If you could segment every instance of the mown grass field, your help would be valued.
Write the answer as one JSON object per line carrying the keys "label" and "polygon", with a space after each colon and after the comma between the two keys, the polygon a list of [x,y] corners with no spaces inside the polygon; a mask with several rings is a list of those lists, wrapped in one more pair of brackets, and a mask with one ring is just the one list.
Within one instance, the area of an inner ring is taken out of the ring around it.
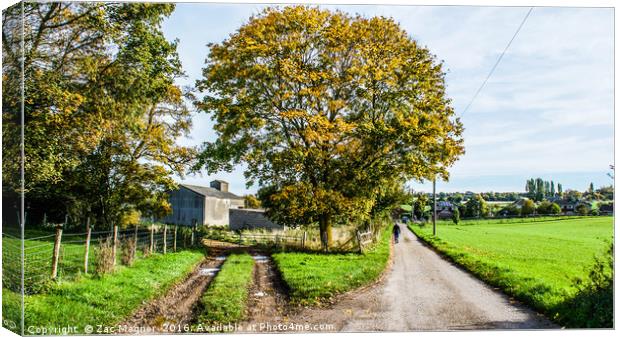
{"label": "mown grass field", "polygon": [[254,260],[250,255],[245,253],[241,254],[233,254],[229,256],[214,280],[202,297],[201,302],[203,308],[203,312],[199,317],[199,323],[214,324],[220,323],[225,324],[237,322],[243,319],[248,298],[249,287],[252,283],[253,277]]}
{"label": "mown grass field", "polygon": [[[75,282],[66,282],[50,289],[47,293],[25,296],[25,326],[42,327],[52,328],[69,324],[77,327],[80,334],[84,333],[83,327],[88,324],[94,326],[99,324],[110,325],[119,322],[136,309],[145,301],[152,299],[159,295],[164,293],[174,284],[185,277],[204,257],[204,253],[200,251],[184,251],[165,255],[155,254],[147,258],[137,260],[132,267],[117,267],[116,272],[100,277],[94,277]],[[19,328],[20,313],[19,295],[7,289],[3,289],[3,319],[15,322]]]}
{"label": "mown grass field", "polygon": [[467,222],[457,225],[439,224],[437,230],[437,237],[432,237],[432,226],[420,227],[416,225],[409,226],[418,236],[461,265],[492,285],[498,286],[506,292],[560,322],[565,321],[563,317],[573,313],[563,311],[564,304],[570,301],[575,295],[574,279],[586,277],[594,262],[594,256],[604,252],[613,238],[613,217],[580,217],[579,218],[513,219],[501,223],[493,220]]}
{"label": "mown grass field", "polygon": [[391,235],[391,231],[387,229],[382,232],[379,242],[370,250],[362,254],[353,253],[343,254],[303,253],[298,252],[284,253],[277,253],[272,256],[283,279],[289,288],[291,301],[297,304],[319,304],[338,294],[369,284],[378,278],[384,270],[389,259]]}

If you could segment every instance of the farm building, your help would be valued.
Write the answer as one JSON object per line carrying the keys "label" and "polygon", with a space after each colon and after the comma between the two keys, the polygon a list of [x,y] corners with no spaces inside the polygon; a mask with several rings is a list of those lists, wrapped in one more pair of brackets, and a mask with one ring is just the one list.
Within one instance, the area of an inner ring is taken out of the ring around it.
{"label": "farm building", "polygon": [[197,225],[220,225],[228,226],[232,229],[249,228],[281,228],[264,216],[264,210],[244,209],[244,198],[229,191],[227,181],[215,180],[210,183],[210,187],[184,184],[180,184],[178,189],[169,192],[169,199],[172,209],[172,214],[158,220],[165,223],[188,226]]}
{"label": "farm building", "polygon": [[175,190],[169,192],[169,199],[172,209],[172,213],[159,221],[180,225],[190,226],[194,224],[203,225],[229,225],[229,209],[234,208],[240,208],[244,206],[244,198],[228,191],[228,183],[219,180],[215,180],[210,183],[210,187],[182,184],[179,185],[179,189]]}

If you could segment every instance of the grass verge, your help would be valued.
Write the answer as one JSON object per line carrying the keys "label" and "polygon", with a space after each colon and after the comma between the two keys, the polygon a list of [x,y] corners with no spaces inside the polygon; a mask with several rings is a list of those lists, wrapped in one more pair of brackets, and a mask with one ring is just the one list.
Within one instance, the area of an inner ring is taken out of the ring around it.
{"label": "grass verge", "polygon": [[560,221],[500,223],[489,222],[473,225],[440,225],[437,230],[438,236],[433,238],[431,227],[408,226],[416,235],[442,253],[486,282],[501,289],[508,294],[531,306],[561,324],[570,327],[592,327],[587,320],[577,321],[573,318],[583,314],[574,310],[578,306],[566,304],[572,302],[578,294],[576,279],[586,278],[595,261],[594,257],[604,252],[613,236],[613,217],[587,217],[583,218],[565,219]]}
{"label": "grass verge", "polygon": [[[84,326],[89,325],[95,327],[99,325],[108,326],[120,322],[146,301],[150,300],[167,291],[172,285],[181,280],[205,257],[201,251],[183,251],[164,255],[157,254],[150,257],[136,261],[132,267],[119,267],[115,273],[97,277],[85,279],[79,282],[67,282],[51,289],[46,294],[38,294],[25,297],[25,320],[26,334],[42,334],[42,329],[47,329],[48,334],[62,334],[62,331],[55,331],[54,328],[70,325],[78,328],[74,333],[84,334]],[[20,317],[19,306],[3,302],[3,317],[18,322]],[[13,299],[17,294],[3,288],[3,298]],[[32,327],[33,331],[29,332],[27,327]],[[110,333],[104,331],[98,333]]]}
{"label": "grass verge", "polygon": [[306,305],[320,304],[328,300],[335,295],[369,284],[377,279],[383,272],[389,259],[390,249],[391,231],[387,229],[382,232],[378,243],[371,249],[363,254],[352,253],[342,254],[303,253],[299,252],[279,253],[272,255],[275,263],[290,291],[289,293],[292,303]]}
{"label": "grass verge", "polygon": [[254,261],[252,257],[246,253],[241,254],[231,254],[223,265],[221,269],[201,299],[201,303],[203,307],[203,311],[199,318],[199,323],[206,324],[211,324],[220,323],[224,324],[233,323],[243,319],[248,298],[249,288],[253,280],[253,273]]}

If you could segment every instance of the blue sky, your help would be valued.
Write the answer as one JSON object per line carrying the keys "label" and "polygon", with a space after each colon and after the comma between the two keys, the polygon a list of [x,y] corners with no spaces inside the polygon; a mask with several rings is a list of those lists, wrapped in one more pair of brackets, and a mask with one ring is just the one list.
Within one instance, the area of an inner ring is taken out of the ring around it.
{"label": "blue sky", "polygon": [[[495,72],[472,106],[462,117],[466,152],[450,170],[450,182],[438,182],[438,191],[523,191],[526,179],[539,176],[561,182],[565,188],[585,190],[591,181],[597,186],[611,184],[608,166],[613,163],[614,84],[613,79],[613,9],[599,8],[536,7]],[[444,61],[448,94],[458,115],[463,111],[514,33],[528,9],[524,7],[416,6],[344,6],[321,6],[369,16],[381,15],[392,17],[415,39]],[[226,4],[186,3],[177,5],[175,12],[164,22],[163,29],[169,39],[179,39],[179,54],[188,78],[178,80],[181,85],[193,85],[200,76],[208,51],[207,42],[222,42],[253,14],[259,13],[264,6],[252,4]],[[246,189],[242,166],[231,173],[222,172],[211,176],[205,174],[186,177],[184,182],[205,185],[213,178],[225,179],[231,183],[231,191],[241,194],[255,191],[257,186]],[[194,119],[194,125],[190,138],[181,140],[185,144],[198,144],[215,139],[210,116],[198,112]],[[411,183],[417,191],[430,191],[430,184]]]}

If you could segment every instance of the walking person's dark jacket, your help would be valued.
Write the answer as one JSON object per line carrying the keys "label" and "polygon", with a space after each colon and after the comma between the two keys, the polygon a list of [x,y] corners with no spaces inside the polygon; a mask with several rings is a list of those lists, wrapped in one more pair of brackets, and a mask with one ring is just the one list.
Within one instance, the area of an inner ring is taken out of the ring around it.
{"label": "walking person's dark jacket", "polygon": [[397,237],[400,235],[401,231],[400,226],[397,224],[395,224],[393,228],[393,234],[396,238]]}

